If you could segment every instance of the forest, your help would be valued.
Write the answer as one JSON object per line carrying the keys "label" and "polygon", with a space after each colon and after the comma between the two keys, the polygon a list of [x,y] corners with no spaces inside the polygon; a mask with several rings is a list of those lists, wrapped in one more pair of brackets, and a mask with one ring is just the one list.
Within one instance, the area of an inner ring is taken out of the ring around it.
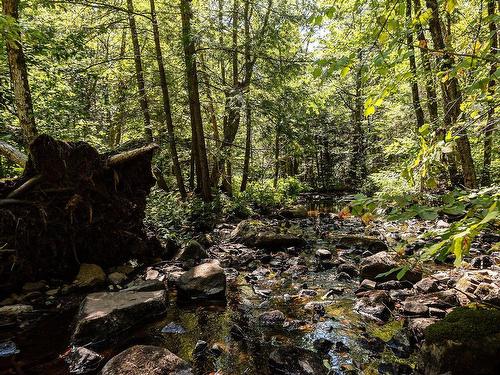
{"label": "forest", "polygon": [[499,0],[1,0],[0,30],[0,374],[200,375],[265,374],[476,374],[500,374],[500,185],[499,112]]}

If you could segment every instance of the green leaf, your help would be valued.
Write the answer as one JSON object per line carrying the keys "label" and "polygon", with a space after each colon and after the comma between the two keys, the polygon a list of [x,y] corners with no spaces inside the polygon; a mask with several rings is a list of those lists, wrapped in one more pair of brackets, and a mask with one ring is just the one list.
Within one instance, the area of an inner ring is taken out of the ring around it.
{"label": "green leaf", "polygon": [[365,117],[367,117],[373,115],[375,112],[375,106],[373,105],[371,105],[367,107],[364,112]]}
{"label": "green leaf", "polygon": [[409,270],[410,267],[408,266],[404,266],[398,273],[396,277],[397,277],[398,280],[401,280]]}
{"label": "green leaf", "polygon": [[446,0],[445,8],[448,13],[452,13],[456,6],[457,6],[458,0]]}

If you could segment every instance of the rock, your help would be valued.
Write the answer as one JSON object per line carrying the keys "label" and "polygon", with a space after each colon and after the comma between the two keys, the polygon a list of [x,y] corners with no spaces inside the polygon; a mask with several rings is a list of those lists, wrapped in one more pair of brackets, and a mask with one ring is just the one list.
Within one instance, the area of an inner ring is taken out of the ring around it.
{"label": "rock", "polygon": [[315,256],[318,258],[322,260],[330,260],[332,257],[332,252],[326,249],[318,249],[317,251],[316,249]]}
{"label": "rock", "polygon": [[413,334],[417,341],[420,341],[424,336],[424,331],[429,325],[434,324],[437,320],[433,318],[413,318],[415,319],[410,319],[408,323],[408,328]]}
{"label": "rock", "polygon": [[319,338],[315,340],[314,339],[313,346],[318,352],[323,353],[328,353],[333,346],[334,343],[330,340],[326,338]]}
{"label": "rock", "polygon": [[20,353],[20,350],[19,350],[14,342],[9,340],[10,341],[5,341],[0,343],[0,359],[10,357]]}
{"label": "rock", "polygon": [[429,315],[432,317],[441,319],[445,317],[447,313],[445,310],[440,309],[432,307],[430,307],[429,310]]}
{"label": "rock", "polygon": [[326,375],[329,370],[325,367],[321,358],[318,354],[301,348],[290,346],[283,346],[270,353],[269,360],[269,367],[270,373],[275,374],[304,375]]}
{"label": "rock", "polygon": [[299,297],[313,297],[317,295],[318,294],[315,290],[309,289],[303,289],[298,293]]}
{"label": "rock", "polygon": [[101,355],[91,350],[84,347],[72,347],[68,355],[65,356],[64,360],[68,365],[70,374],[87,374],[94,373],[99,367],[104,358]]}
{"label": "rock", "polygon": [[382,353],[384,350],[385,346],[385,342],[381,339],[377,337],[373,337],[365,334],[365,336],[358,339],[357,338],[357,342],[361,347],[374,353]]}
{"label": "rock", "polygon": [[21,304],[18,304],[14,305],[9,305],[1,307],[0,308],[0,316],[16,316],[21,314],[30,313],[34,311],[33,307],[30,305]]}
{"label": "rock", "polygon": [[352,277],[355,277],[359,275],[359,272],[356,266],[352,263],[344,263],[340,265],[339,265],[337,269],[338,272],[341,273],[345,273]]}
{"label": "rock", "polygon": [[377,284],[377,289],[390,291],[388,290],[400,290],[409,288],[413,288],[413,284],[407,281],[388,280],[390,281],[388,281]]}
{"label": "rock", "polygon": [[459,302],[455,290],[447,290],[443,291],[420,295],[410,296],[405,300],[404,304],[411,302],[414,306],[420,305],[424,305],[428,307],[431,307],[443,309],[447,309],[451,307],[458,306]]}
{"label": "rock", "polygon": [[112,337],[148,319],[164,313],[167,307],[167,296],[165,291],[138,292],[132,291],[123,291],[113,293],[103,292],[90,294],[85,298],[80,307],[76,325],[72,338],[73,343],[80,344],[95,343]]}
{"label": "rock", "polygon": [[466,293],[475,294],[484,302],[500,306],[500,272],[492,269],[488,269],[486,270],[468,271],[457,281],[456,286],[457,289]]}
{"label": "rock", "polygon": [[403,304],[403,310],[406,315],[413,316],[417,316],[424,317],[429,316],[429,310],[428,306],[425,305],[416,301],[410,300],[406,300]]}
{"label": "rock", "polygon": [[486,269],[491,267],[494,265],[494,261],[492,257],[487,255],[482,255],[474,258],[470,261],[471,266],[477,269]]}
{"label": "rock", "polygon": [[114,285],[119,285],[123,283],[127,278],[127,277],[125,274],[117,272],[114,272],[108,275],[108,280]]}
{"label": "rock", "polygon": [[80,266],[79,272],[74,282],[78,287],[83,288],[92,288],[104,284],[106,279],[106,275],[101,267],[95,264],[90,264],[82,263]]}
{"label": "rock", "polygon": [[208,348],[208,346],[207,342],[202,340],[198,340],[193,351],[193,357],[199,357],[205,354]]}
{"label": "rock", "polygon": [[114,357],[105,365],[101,372],[101,375],[192,375],[192,371],[187,362],[178,357],[166,349],[161,347],[137,345],[125,350]]}
{"label": "rock", "polygon": [[374,281],[368,279],[364,279],[360,284],[358,289],[356,292],[372,290],[375,289],[377,283]]}
{"label": "rock", "polygon": [[340,353],[348,353],[350,352],[350,348],[343,342],[341,341],[337,341],[335,345],[335,352]]}
{"label": "rock", "polygon": [[127,285],[127,288],[122,290],[122,292],[127,291],[134,291],[139,292],[152,291],[165,290],[165,284],[162,282],[156,279],[148,280],[139,280],[141,279],[133,281]]}
{"label": "rock", "polygon": [[302,205],[297,205],[290,208],[287,208],[280,211],[281,216],[292,219],[295,218],[306,218],[308,215],[308,211],[306,206]]}
{"label": "rock", "polygon": [[413,368],[406,364],[388,363],[383,362],[379,364],[378,369],[378,374],[383,375],[387,374],[392,375],[396,374],[399,375],[410,375],[414,374],[414,372]]}
{"label": "rock", "polygon": [[325,307],[326,305],[330,305],[332,303],[330,302],[324,302],[312,301],[304,305],[304,310],[313,312],[315,314],[320,316],[324,316],[326,312]]}
{"label": "rock", "polygon": [[331,234],[330,237],[337,246],[345,248],[352,247],[354,246],[369,250],[372,253],[376,253],[382,251],[387,251],[388,249],[387,245],[381,240],[376,237],[354,234]]}
{"label": "rock", "polygon": [[286,248],[294,246],[302,246],[306,244],[306,242],[303,238],[303,233],[301,229],[296,226],[284,227],[270,226],[260,221],[254,220],[244,220],[237,225],[237,226],[231,234],[231,238],[248,246],[267,248]]}
{"label": "rock", "polygon": [[[395,256],[384,251],[382,251],[363,259],[360,264],[360,272],[361,278],[366,279],[375,280],[378,275],[389,271],[398,267],[398,263],[395,258]],[[414,270],[408,270],[403,279],[412,282],[418,282],[421,278],[421,272]],[[396,280],[397,272],[394,272],[382,278],[377,278],[377,280],[383,281]]]}
{"label": "rock", "polygon": [[145,279],[148,280],[156,280],[163,281],[161,280],[160,279],[160,273],[158,270],[152,269],[148,269],[146,273],[146,275]]}
{"label": "rock", "polygon": [[39,281],[37,282],[28,282],[23,285],[22,289],[24,292],[28,292],[43,291],[41,290],[47,289],[47,285],[45,281]]}
{"label": "rock", "polygon": [[219,343],[214,343],[210,349],[210,353],[217,358],[218,357],[224,353],[225,349],[223,345]]}
{"label": "rock", "polygon": [[177,287],[180,295],[192,299],[225,297],[226,281],[226,277],[223,270],[215,260],[211,262],[202,264],[197,266],[182,274],[177,283]]}
{"label": "rock", "polygon": [[161,333],[170,334],[182,334],[186,333],[186,330],[180,325],[173,322],[170,323],[162,328]]}
{"label": "rock", "polygon": [[201,260],[208,256],[205,250],[201,244],[195,240],[191,240],[188,244],[179,250],[175,256],[175,260],[194,266],[196,264]]}
{"label": "rock", "polygon": [[415,289],[417,289],[419,292],[426,293],[436,292],[439,291],[439,285],[437,281],[430,277],[426,277],[421,280],[414,285]]}
{"label": "rock", "polygon": [[286,318],[283,312],[282,312],[278,310],[274,310],[270,311],[264,312],[258,316],[258,320],[261,325],[271,327],[281,327],[283,324]]}
{"label": "rock", "polygon": [[449,373],[454,374],[497,374],[500,367],[500,318],[500,311],[496,309],[460,308],[455,309],[444,319],[428,326],[425,330],[425,342],[421,349],[417,369],[418,373],[433,374]]}
{"label": "rock", "polygon": [[412,348],[408,339],[405,335],[400,333],[393,337],[386,343],[386,347],[390,349],[397,357],[402,358],[409,358],[412,352]]}
{"label": "rock", "polygon": [[341,272],[337,274],[335,278],[340,281],[349,281],[351,280],[351,276],[347,273],[345,272]]}
{"label": "rock", "polygon": [[372,320],[379,322],[383,322],[387,321],[391,317],[389,308],[393,306],[393,302],[391,298],[387,292],[378,290],[374,290],[376,291],[372,291],[361,293],[361,297],[354,305],[354,310],[366,317]]}

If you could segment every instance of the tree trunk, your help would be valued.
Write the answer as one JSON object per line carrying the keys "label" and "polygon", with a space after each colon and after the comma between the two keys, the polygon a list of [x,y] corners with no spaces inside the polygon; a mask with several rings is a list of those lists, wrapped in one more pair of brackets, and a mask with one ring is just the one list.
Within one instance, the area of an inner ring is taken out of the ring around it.
{"label": "tree trunk", "polygon": [[[484,131],[483,166],[481,180],[482,186],[487,186],[491,184],[491,163],[492,153],[493,135],[495,127],[495,107],[493,103],[493,99],[491,101],[486,126]],[[498,47],[498,33],[496,24],[494,20],[495,12],[495,0],[488,0],[489,29],[491,37],[491,44],[490,48],[491,54],[494,58],[496,56]],[[488,86],[488,91],[492,98],[495,93],[495,87],[496,83],[493,77],[497,69],[497,64],[493,58],[490,69],[490,80]]]}
{"label": "tree trunk", "polygon": [[153,137],[147,92],[146,94],[145,85],[140,46],[138,38],[137,29],[134,14],[133,0],[127,0],[128,18],[130,27],[133,46],[137,85],[139,96],[139,100],[144,119],[145,129],[144,127],[145,137],[146,142],[153,142]]}
{"label": "tree trunk", "polygon": [[198,162],[200,180],[198,185],[201,189],[202,197],[204,201],[209,201],[212,199],[210,185],[210,180],[202,119],[201,112],[195,51],[195,45],[192,37],[191,22],[192,15],[191,0],[181,0],[180,7],[182,22],[182,38],[185,60],[188,89],[188,93],[190,106],[191,121],[193,133],[193,142]]}
{"label": "tree trunk", "polygon": [[[440,84],[443,93],[444,115],[444,124],[440,134],[445,134],[452,126],[456,124],[461,114],[460,106],[462,102],[462,98],[457,78],[455,77],[450,77]],[[440,70],[446,74],[452,67],[454,62],[452,54],[447,53],[446,48],[444,34],[441,27],[438,4],[437,0],[426,0],[427,7],[432,11],[432,15],[429,21],[429,25],[435,49],[443,52],[443,56],[440,59]],[[477,187],[475,169],[471,153],[471,149],[468,137],[464,127],[456,142],[462,167],[463,179],[464,185],[469,188],[473,188]]]}
{"label": "tree trunk", "polygon": [[420,97],[418,85],[417,80],[417,70],[413,37],[413,30],[411,26],[412,18],[412,0],[406,0],[406,6],[407,34],[407,43],[409,54],[409,61],[410,69],[412,77],[410,83],[412,95],[412,100],[413,106],[415,113],[416,118],[417,134],[420,127],[424,125],[425,121],[424,114],[420,101]]}
{"label": "tree trunk", "polygon": [[[22,45],[19,36],[18,40],[7,40],[6,43],[11,82],[14,94],[14,99],[16,110],[23,136],[24,145],[27,147],[37,135],[37,130],[34,117],[32,101],[28,78],[27,67]],[[17,22],[19,15],[19,0],[2,0],[3,8],[3,15],[12,17]]]}
{"label": "tree trunk", "polygon": [[170,150],[173,166],[173,170],[176,178],[178,189],[182,199],[186,199],[187,195],[184,184],[181,167],[179,162],[175,138],[174,128],[170,104],[169,94],[161,47],[160,40],[159,30],[158,26],[154,0],[150,0],[151,18],[154,38],[156,55],[160,80],[160,84],[162,92],[163,106],[167,128]]}
{"label": "tree trunk", "polygon": [[[127,83],[125,79],[121,73],[118,80],[117,96],[118,102],[117,104],[118,108],[114,121],[113,132],[113,138],[111,142],[113,147],[118,146],[121,142],[122,132],[122,128],[123,124],[126,120],[126,95]],[[122,34],[122,39],[120,49],[120,59],[123,59],[125,56],[126,48],[126,44],[127,30],[128,29],[124,28]]]}
{"label": "tree trunk", "polygon": [[242,181],[240,191],[244,192],[246,189],[249,177],[249,171],[251,151],[251,109],[249,105],[248,98],[246,104],[246,134],[245,149],[244,162],[242,176]]}
{"label": "tree trunk", "polygon": [[23,153],[14,147],[7,143],[0,140],[0,155],[4,156],[9,160],[13,162],[22,167],[24,167],[27,161],[28,157]]}
{"label": "tree trunk", "polygon": [[275,145],[275,165],[274,178],[273,185],[275,189],[277,186],[279,175],[280,152],[279,148],[280,146],[279,138],[280,134],[279,129],[279,123],[276,123]]}
{"label": "tree trunk", "polygon": [[[425,87],[427,99],[427,109],[428,109],[431,127],[435,131],[439,123],[438,111],[437,94],[435,84],[434,74],[432,70],[432,66],[428,50],[427,51],[428,45],[424,30],[421,24],[417,23],[416,25],[423,68],[425,72]],[[419,15],[421,11],[421,7],[420,0],[414,0],[415,14]]]}

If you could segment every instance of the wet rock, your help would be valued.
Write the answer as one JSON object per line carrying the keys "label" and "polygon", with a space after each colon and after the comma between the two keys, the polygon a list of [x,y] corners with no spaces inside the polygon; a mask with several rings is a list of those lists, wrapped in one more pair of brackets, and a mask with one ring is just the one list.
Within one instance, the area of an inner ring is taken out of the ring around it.
{"label": "wet rock", "polygon": [[25,292],[32,292],[41,291],[47,289],[47,285],[45,281],[40,281],[36,282],[28,282],[23,285],[22,290]]}
{"label": "wet rock", "polygon": [[412,352],[412,348],[410,343],[407,337],[402,334],[397,334],[396,337],[391,338],[386,344],[386,347],[394,353],[397,357],[402,358],[409,358]]}
{"label": "wet rock", "polygon": [[318,249],[317,251],[316,249],[315,256],[318,258],[322,260],[330,260],[332,257],[332,252],[326,249]]}
{"label": "wet rock", "polygon": [[79,344],[85,344],[89,343],[96,344],[100,341],[105,340],[149,319],[164,313],[167,307],[167,297],[165,291],[138,292],[132,291],[123,291],[114,293],[93,293],[88,295],[81,304],[75,329],[72,338],[73,342]]}
{"label": "wet rock", "polygon": [[223,345],[218,343],[214,343],[210,349],[210,353],[217,358],[218,357],[223,354],[225,350]]}
{"label": "wet rock", "polygon": [[481,309],[455,308],[445,319],[428,326],[425,330],[425,342],[421,349],[417,369],[420,373],[433,374],[451,373],[456,374],[497,374],[500,367],[500,338],[500,311],[496,309]]}
{"label": "wet rock", "polygon": [[[378,275],[389,271],[398,267],[398,263],[396,259],[395,255],[382,251],[363,259],[360,264],[360,274],[363,279],[375,280]],[[403,279],[413,282],[418,282],[421,278],[421,272],[414,270],[409,270]],[[395,280],[398,272],[394,272],[389,275],[378,279],[376,279],[382,281]]]}
{"label": "wet rock", "polygon": [[123,283],[127,278],[127,277],[125,274],[117,272],[114,272],[108,275],[108,280],[114,285],[119,285]]}
{"label": "wet rock", "polygon": [[198,357],[203,356],[206,352],[208,348],[208,346],[207,342],[202,340],[198,340],[193,351],[193,357]]}
{"label": "wet rock", "polygon": [[338,296],[344,294],[344,288],[338,287],[334,287],[330,289],[322,296],[323,301],[324,299],[333,298],[333,296]]}
{"label": "wet rock", "polygon": [[150,280],[143,280],[139,279],[132,282],[127,285],[127,288],[122,290],[123,292],[128,291],[142,292],[149,291],[154,291],[165,290],[165,284],[162,282],[156,279]]}
{"label": "wet rock", "polygon": [[428,306],[413,300],[406,300],[403,304],[403,310],[404,314],[411,316],[417,316],[422,317],[429,316],[429,310]]}
{"label": "wet rock", "polygon": [[390,291],[388,290],[400,290],[409,288],[413,287],[413,284],[407,281],[388,280],[390,281],[388,281],[377,284],[377,289]]}
{"label": "wet rock", "polygon": [[321,357],[315,353],[301,348],[289,346],[284,346],[272,351],[269,357],[269,369],[272,374],[289,375],[325,375],[328,373],[328,369],[324,366]]}
{"label": "wet rock", "polygon": [[145,279],[148,280],[157,280],[162,281],[161,278],[160,272],[158,270],[149,268],[151,269],[149,269],[147,270]]}
{"label": "wet rock", "polygon": [[231,238],[248,246],[251,246],[265,248],[286,248],[294,246],[302,246],[306,244],[306,241],[302,238],[303,234],[301,229],[295,226],[283,227],[271,226],[256,220],[242,220],[231,234]]}
{"label": "wet rock", "polygon": [[318,352],[323,353],[325,354],[328,353],[333,346],[334,344],[332,341],[326,338],[319,338],[315,340],[314,339],[313,346]]}
{"label": "wet rock", "polygon": [[470,261],[471,266],[477,269],[486,269],[492,267],[494,264],[493,258],[490,256],[486,255],[482,255],[474,258]]}
{"label": "wet rock", "polygon": [[482,301],[488,303],[495,305],[500,306],[500,272],[491,269],[489,270],[468,271],[457,281],[456,286],[457,289],[466,293],[474,294],[481,298]]}
{"label": "wet rock", "polygon": [[299,297],[313,297],[317,295],[318,294],[315,290],[309,289],[302,289],[299,293]]}
{"label": "wet rock", "polygon": [[324,316],[326,312],[325,307],[326,306],[331,304],[331,302],[325,302],[311,301],[313,302],[309,302],[305,305],[304,306],[304,310],[313,312],[316,315],[320,316]]}
{"label": "wet rock", "polygon": [[448,290],[420,295],[411,296],[406,299],[404,303],[406,306],[406,303],[410,303],[415,306],[418,305],[424,305],[428,307],[433,307],[443,309],[447,309],[459,305],[459,301],[456,294],[455,290]]}
{"label": "wet rock", "polygon": [[101,372],[101,375],[188,375],[192,375],[192,371],[187,362],[178,357],[166,349],[161,347],[137,345],[125,350],[111,359],[104,367]]}
{"label": "wet rock", "polygon": [[309,215],[308,214],[307,208],[303,205],[297,205],[290,208],[287,208],[280,211],[280,215],[286,218],[291,218],[289,219],[296,218],[305,218]]}
{"label": "wet rock", "polygon": [[258,316],[258,320],[261,325],[271,327],[281,327],[283,324],[286,318],[283,312],[282,312],[278,310],[274,310],[270,311],[264,312]]}
{"label": "wet rock", "polygon": [[432,307],[430,307],[429,310],[429,315],[432,317],[441,319],[445,317],[447,313],[445,310],[440,309]]}
{"label": "wet rock", "polygon": [[355,292],[360,292],[364,291],[373,290],[376,288],[376,282],[368,279],[364,279],[360,284],[358,290]]}
{"label": "wet rock", "polygon": [[344,263],[340,265],[339,265],[337,269],[338,272],[341,273],[345,273],[352,277],[355,277],[359,275],[359,272],[356,266],[352,263]]}
{"label": "wet rock", "polygon": [[354,246],[369,250],[372,253],[376,253],[382,251],[387,251],[388,249],[387,245],[381,240],[376,237],[354,234],[342,234],[337,233],[329,235],[337,246],[345,248]]}
{"label": "wet rock", "polygon": [[100,367],[103,357],[99,354],[91,350],[84,347],[73,347],[67,356],[64,358],[69,367],[70,374],[87,374],[94,373]]}
{"label": "wet rock", "polygon": [[424,330],[430,325],[435,323],[437,319],[431,318],[413,318],[415,319],[410,319],[408,323],[408,328],[413,334],[417,341],[423,339],[424,335]]}
{"label": "wet rock", "polygon": [[350,281],[352,276],[345,272],[341,272],[336,275],[336,280],[343,281]]}
{"label": "wet rock", "polygon": [[391,314],[389,308],[391,308],[394,304],[391,298],[387,292],[378,290],[374,290],[376,291],[371,291],[362,293],[360,299],[356,302],[354,306],[354,310],[360,314],[372,320],[379,322],[385,322],[390,318]]}
{"label": "wet rock", "polygon": [[414,373],[414,372],[413,368],[406,364],[388,363],[383,362],[379,364],[378,369],[378,373],[380,374],[401,375],[410,375]]}
{"label": "wet rock", "polygon": [[350,351],[349,347],[344,343],[341,341],[337,341],[335,345],[335,352],[340,353],[349,353]]}
{"label": "wet rock", "polygon": [[16,304],[14,305],[8,305],[1,307],[0,308],[0,316],[9,316],[14,317],[23,314],[30,313],[34,311],[33,307],[31,305],[21,304]]}
{"label": "wet rock", "polygon": [[186,330],[180,325],[176,323],[172,322],[162,328],[161,333],[170,334],[182,334],[186,333]]}
{"label": "wet rock", "polygon": [[20,351],[17,347],[15,343],[13,341],[7,340],[9,341],[0,342],[0,358],[4,358],[13,356],[20,353]]}
{"label": "wet rock", "polygon": [[179,250],[175,257],[175,260],[185,263],[192,267],[196,264],[201,260],[207,257],[207,253],[201,244],[197,241],[191,240],[188,244]]}
{"label": "wet rock", "polygon": [[434,279],[430,277],[426,277],[421,280],[414,285],[415,289],[423,293],[428,293],[435,292],[439,291],[439,286],[438,282]]}
{"label": "wet rock", "polygon": [[382,353],[384,350],[385,346],[385,342],[381,339],[377,337],[373,337],[366,335],[365,336],[358,339],[357,342],[361,347],[374,353]]}
{"label": "wet rock", "polygon": [[293,278],[297,278],[302,275],[306,274],[309,270],[307,266],[303,265],[293,265],[283,272],[284,275],[287,276],[289,275],[290,276]]}
{"label": "wet rock", "polygon": [[225,297],[226,281],[226,277],[223,270],[215,260],[211,262],[202,264],[197,266],[182,274],[177,283],[177,287],[181,297],[193,299],[216,298]]}
{"label": "wet rock", "polygon": [[75,279],[74,284],[81,288],[92,288],[104,284],[106,279],[106,275],[102,268],[95,264],[90,264],[82,263],[80,266],[79,272]]}

